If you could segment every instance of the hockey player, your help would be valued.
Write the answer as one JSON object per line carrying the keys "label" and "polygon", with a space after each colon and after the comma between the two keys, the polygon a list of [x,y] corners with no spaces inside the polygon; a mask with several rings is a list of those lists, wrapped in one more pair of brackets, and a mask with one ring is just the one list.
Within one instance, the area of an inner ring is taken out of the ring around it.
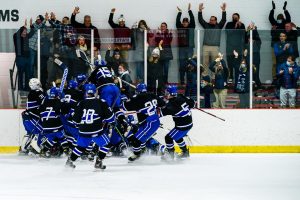
{"label": "hockey player", "polygon": [[123,109],[130,111],[136,111],[139,123],[139,127],[137,132],[131,137],[132,139],[133,151],[133,155],[127,159],[131,162],[139,158],[141,154],[141,145],[145,143],[156,131],[160,125],[159,117],[156,110],[158,107],[162,107],[164,105],[164,101],[153,94],[147,92],[147,86],[143,83],[137,85],[136,89],[137,95],[133,96],[129,101],[123,103]]}
{"label": "hockey player", "polygon": [[74,111],[78,103],[82,100],[83,100],[83,92],[78,90],[78,85],[77,81],[71,80],[70,79],[67,89],[64,90],[64,96],[62,110],[63,115],[62,118],[63,123],[65,131],[66,131],[66,136],[69,143],[69,146],[72,150],[76,142],[78,135],[78,131],[74,124],[73,123],[72,116],[74,115]]}
{"label": "hockey player", "polygon": [[98,156],[96,160],[95,167],[97,169],[105,169],[106,167],[102,162],[106,155],[109,149],[107,146],[109,143],[109,139],[107,133],[103,131],[104,129],[104,124],[109,124],[114,122],[114,115],[113,113],[104,100],[96,99],[96,86],[93,84],[85,84],[85,99],[80,102],[76,108],[73,118],[74,123],[78,126],[79,130],[79,136],[77,141],[77,145],[68,159],[66,163],[66,167],[74,168],[76,167],[73,163],[82,153],[89,146],[91,142],[95,142],[100,148],[98,152]]}
{"label": "hockey player", "polygon": [[193,125],[192,116],[190,109],[194,108],[195,101],[177,93],[177,86],[173,85],[168,85],[167,90],[168,102],[165,107],[161,109],[160,115],[162,116],[171,115],[175,123],[175,127],[165,136],[165,140],[167,148],[167,151],[165,155],[163,155],[162,159],[166,159],[169,157],[174,160],[174,144],[173,140],[178,144],[182,152],[178,156],[178,158],[184,158],[189,157],[189,152],[186,146],[186,144],[183,138],[189,132]]}
{"label": "hockey player", "polygon": [[62,104],[60,100],[60,93],[59,88],[53,87],[50,90],[49,95],[44,100],[39,109],[39,113],[43,130],[44,142],[43,140],[42,147],[41,156],[48,157],[50,157],[52,148],[58,142],[59,144],[63,149],[66,154],[67,152],[67,141],[65,137],[63,126],[62,122],[60,117],[62,113],[61,112]]}
{"label": "hockey player", "polygon": [[28,153],[28,148],[34,136],[39,134],[42,130],[39,119],[38,109],[40,106],[45,97],[40,81],[36,78],[32,78],[29,82],[29,86],[31,90],[28,95],[27,104],[26,110],[22,113],[23,122],[25,129],[27,132],[23,139],[22,144],[20,151],[22,153]]}

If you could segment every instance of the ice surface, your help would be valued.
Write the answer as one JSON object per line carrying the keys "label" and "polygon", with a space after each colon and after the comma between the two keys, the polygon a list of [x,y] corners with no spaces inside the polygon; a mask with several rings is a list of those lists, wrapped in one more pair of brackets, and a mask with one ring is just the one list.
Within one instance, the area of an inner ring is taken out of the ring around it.
{"label": "ice surface", "polygon": [[88,161],[77,161],[75,171],[64,169],[66,158],[48,160],[11,155],[0,155],[0,200],[7,200],[70,200],[93,200],[97,199],[106,200],[197,200],[294,200],[300,200],[300,154],[192,154],[190,159],[182,162],[168,163],[161,162],[159,157],[150,156],[142,158],[138,163],[129,164],[126,158],[108,158],[105,162],[107,169],[102,172],[94,172],[93,164]]}

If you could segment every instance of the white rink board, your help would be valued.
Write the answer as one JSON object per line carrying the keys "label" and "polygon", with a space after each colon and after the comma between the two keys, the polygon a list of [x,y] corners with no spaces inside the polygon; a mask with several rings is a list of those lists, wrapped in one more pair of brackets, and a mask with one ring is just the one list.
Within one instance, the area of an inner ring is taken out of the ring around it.
{"label": "white rink board", "polygon": [[[300,145],[300,133],[298,125],[300,117],[300,110],[205,110],[227,120],[224,122],[202,112],[198,110],[193,110],[192,114],[194,122],[194,126],[189,134],[193,146],[233,146],[250,145],[254,146],[261,145],[271,145],[294,146]],[[21,114],[22,110],[13,109],[9,110],[0,110],[1,127],[0,125],[0,146],[20,146],[20,138],[25,132],[23,127]],[[170,117],[161,118],[164,129],[159,129],[157,136],[162,139],[169,129],[172,129],[174,124]]]}

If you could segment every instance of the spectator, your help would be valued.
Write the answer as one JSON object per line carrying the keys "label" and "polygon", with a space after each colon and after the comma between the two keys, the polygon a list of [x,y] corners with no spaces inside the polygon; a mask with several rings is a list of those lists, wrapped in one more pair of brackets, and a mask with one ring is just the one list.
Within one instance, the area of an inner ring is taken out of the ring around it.
{"label": "spectator", "polygon": [[[14,32],[13,38],[15,50],[16,58],[16,64],[18,72],[18,89],[21,91],[29,91],[29,85],[28,85],[30,77],[29,76],[29,60],[30,56],[29,41],[29,37],[33,34],[32,30],[28,35],[26,25],[27,27],[27,20],[25,20],[25,24],[15,33]],[[24,78],[25,75],[25,80]]]}
{"label": "spectator", "polygon": [[213,88],[211,82],[210,76],[206,75],[201,77],[200,88],[200,94],[203,99],[204,97],[204,102],[202,101],[200,101],[200,106],[203,108],[211,108],[211,100],[210,96],[213,90]]}
{"label": "spectator", "polygon": [[213,59],[217,57],[219,50],[220,46],[221,32],[226,22],[226,3],[223,3],[221,7],[222,13],[222,18],[220,22],[218,24],[217,19],[217,17],[213,16],[211,16],[209,22],[207,23],[203,18],[202,12],[204,8],[202,2],[199,6],[198,18],[199,22],[204,29],[203,51],[204,57],[204,61],[203,61],[205,68],[204,74],[207,75],[209,71],[207,67],[211,63]]}
{"label": "spectator", "polygon": [[281,13],[277,15],[277,20],[275,20],[274,15],[275,9],[276,7],[274,1],[272,1],[272,9],[270,12],[269,16],[269,20],[272,26],[271,34],[272,38],[272,48],[274,44],[279,41],[279,35],[285,28],[285,24],[291,22],[291,17],[287,9],[286,10],[287,2],[287,1],[284,2],[284,6],[283,8],[285,16]]}
{"label": "spectator", "polygon": [[234,66],[236,71],[238,71],[238,78],[237,76],[235,91],[239,94],[240,104],[240,108],[248,108],[250,107],[249,88],[249,82],[250,84],[249,75],[249,64],[248,60],[245,55],[239,63],[239,61],[238,57],[239,57],[237,52],[235,50],[234,52],[235,59],[234,62],[235,62]]}
{"label": "spectator", "polygon": [[252,29],[253,51],[253,65],[254,65],[256,70],[255,71],[253,78],[254,81],[258,88],[262,87],[261,86],[261,83],[259,75],[260,69],[260,55],[261,43],[262,43],[258,32],[257,29],[257,28],[254,23],[249,23],[251,24],[247,27],[246,36],[246,48],[247,59],[250,59],[247,57],[249,57],[247,52],[250,52],[250,32]]}
{"label": "spectator", "polygon": [[295,24],[291,23],[286,23],[285,26],[285,31],[287,38],[287,42],[291,44],[293,48],[294,52],[293,54],[296,58],[299,57],[298,44],[298,32],[295,26]]}
{"label": "spectator", "polygon": [[[90,49],[91,47],[91,30],[94,30],[94,51],[100,51],[101,43],[100,36],[97,27],[93,26],[91,22],[91,16],[87,15],[84,16],[84,23],[80,23],[75,20],[76,16],[80,11],[79,12],[79,7],[75,7],[71,17],[71,25],[76,29],[77,33],[77,34],[81,35],[85,38],[85,42],[88,48]],[[95,55],[97,55],[96,53]]]}
{"label": "spectator", "polygon": [[111,71],[113,70],[114,75],[118,75],[118,70],[119,66],[121,63],[125,63],[125,59],[124,61],[122,57],[121,59],[120,51],[117,47],[113,52],[113,54],[114,55],[110,56],[111,48],[109,45],[107,52],[106,50],[105,61],[106,59],[108,69]]}
{"label": "spectator", "polygon": [[289,56],[286,63],[283,63],[280,67],[279,73],[277,73],[278,78],[281,79],[280,97],[281,105],[282,108],[285,108],[287,104],[287,99],[289,99],[289,107],[291,108],[295,108],[296,91],[297,85],[297,81],[299,78],[299,67],[295,62],[295,57],[293,56]]}
{"label": "spectator", "polygon": [[[87,74],[89,69],[89,65],[86,65],[88,64],[80,59],[76,58],[76,62],[74,62],[73,73],[73,77],[77,77],[77,75],[82,74]],[[85,52],[85,53],[89,58],[91,55],[90,47],[89,49],[85,38],[83,35],[79,35],[77,41],[76,49],[80,49],[81,51]]]}
{"label": "spectator", "polygon": [[[119,78],[120,76],[121,80],[123,80],[127,82],[132,84],[132,80],[129,73],[127,65],[125,63],[121,63],[119,66],[118,70]],[[132,98],[133,92],[128,84],[122,83],[120,83],[120,85],[121,93],[125,95],[130,98],[131,96]]]}
{"label": "spectator", "polygon": [[155,48],[152,52],[150,57],[148,60],[147,77],[147,81],[148,89],[150,92],[154,92],[159,95],[162,94],[163,94],[162,88],[163,88],[164,79],[163,78],[163,69],[164,71],[163,65],[164,67],[163,58],[160,56],[163,56],[163,51],[164,51],[162,47],[162,41],[159,43],[159,47]]}
{"label": "spectator", "polygon": [[120,50],[120,54],[123,60],[124,59],[126,62],[128,59],[128,51],[131,47],[131,32],[129,28],[125,26],[125,19],[122,13],[118,19],[118,24],[114,23],[113,19],[114,15],[116,9],[114,7],[111,11],[108,22],[110,25],[114,30],[114,40],[115,48],[117,48]]}
{"label": "spectator", "polygon": [[291,44],[287,42],[287,37],[286,33],[280,33],[280,41],[275,43],[274,46],[274,53],[276,57],[276,74],[278,74],[283,63],[285,63],[287,59],[289,56],[294,54],[294,50],[292,45]]}
{"label": "spectator", "polygon": [[50,54],[50,50],[52,46],[52,42],[50,39],[53,33],[51,28],[47,27],[46,28],[41,30],[41,38],[40,45],[41,45],[40,49],[41,57],[40,62],[41,70],[40,74],[42,87],[44,90],[49,86],[47,86],[48,74],[47,68],[48,66],[48,62],[51,52]]}
{"label": "spectator", "polygon": [[215,72],[215,85],[213,90],[216,101],[216,102],[213,103],[213,108],[225,108],[225,102],[227,95],[227,83],[228,73],[228,69],[224,60],[223,59],[223,55],[219,53],[218,57],[210,64],[209,68],[214,74]]}
{"label": "spectator", "polygon": [[185,70],[186,72],[186,78],[187,82],[185,90],[185,96],[192,97],[194,97],[195,98],[197,94],[197,57],[192,57],[194,58],[189,58],[186,64]]}
{"label": "spectator", "polygon": [[147,33],[147,43],[149,43],[149,39],[154,36],[147,24],[145,20],[140,20],[138,23],[137,27],[135,26],[132,27],[132,45],[134,52],[134,61],[136,65],[136,70],[137,82],[143,82],[144,78],[144,32],[146,29]]}
{"label": "spectator", "polygon": [[29,79],[33,78],[34,76],[35,67],[37,62],[37,46],[38,32],[39,28],[41,30],[45,28],[46,27],[45,24],[46,23],[45,19],[42,15],[38,15],[36,18],[36,19],[35,23],[32,23],[32,19],[30,19],[30,27],[32,32],[33,30],[33,34],[29,39],[29,60],[28,71],[28,75]]}
{"label": "spectator", "polygon": [[76,36],[75,32],[73,28],[70,24],[70,22],[69,17],[65,16],[62,20],[62,23],[60,24],[53,23],[53,21],[48,19],[48,14],[46,20],[48,20],[51,25],[52,27],[57,29],[59,32],[59,50],[58,54],[60,60],[68,66],[69,70],[67,80],[69,80],[72,78],[74,71],[74,64],[76,56],[75,54]]}
{"label": "spectator", "polygon": [[167,23],[163,22],[160,27],[156,35],[155,40],[156,43],[159,47],[159,44],[161,44],[163,49],[162,54],[160,60],[163,65],[163,79],[164,83],[168,83],[168,75],[170,60],[174,59],[173,58],[173,55],[171,47],[171,43],[173,38],[172,33],[168,30],[167,25]]}
{"label": "spectator", "polygon": [[181,20],[182,10],[178,7],[177,6],[178,12],[176,19],[176,26],[178,33],[178,37],[179,57],[179,69],[181,85],[185,84],[184,83],[185,73],[185,69],[188,58],[189,58],[193,55],[194,43],[195,22],[194,16],[192,11],[191,10],[191,4],[189,3],[188,7],[188,11],[190,19],[190,20],[187,18],[183,18],[182,23]]}
{"label": "spectator", "polygon": [[[274,44],[280,41],[279,39],[280,33],[282,33],[285,28],[285,24],[291,22],[291,17],[287,9],[286,10],[287,2],[286,0],[284,3],[284,8],[283,6],[284,14],[284,15],[281,13],[277,15],[276,19],[275,21],[274,15],[275,9],[276,7],[274,1],[272,1],[272,9],[270,12],[269,16],[269,20],[272,26],[271,35],[272,39],[271,46],[274,47]],[[275,77],[277,73],[276,70],[276,57],[274,53],[272,53],[273,68],[272,73],[273,77]]]}
{"label": "spectator", "polygon": [[233,54],[234,51],[237,51],[239,55],[239,61],[240,61],[242,57],[241,56],[243,52],[244,48],[245,38],[245,26],[240,20],[240,16],[237,12],[232,15],[232,21],[227,23],[225,28],[226,30],[226,38],[227,36],[226,43],[226,54],[228,66],[230,71],[229,78],[229,82],[232,82],[233,78],[236,80],[238,72],[235,71],[233,74],[234,67],[233,69],[234,64],[234,60],[235,58]]}

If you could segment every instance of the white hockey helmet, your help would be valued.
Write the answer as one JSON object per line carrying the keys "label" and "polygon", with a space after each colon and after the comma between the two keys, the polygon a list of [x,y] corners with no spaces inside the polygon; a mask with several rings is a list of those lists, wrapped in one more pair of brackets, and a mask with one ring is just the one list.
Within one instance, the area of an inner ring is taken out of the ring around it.
{"label": "white hockey helmet", "polygon": [[29,82],[29,86],[31,90],[37,90],[41,89],[42,86],[39,80],[40,79],[35,78],[31,78]]}

